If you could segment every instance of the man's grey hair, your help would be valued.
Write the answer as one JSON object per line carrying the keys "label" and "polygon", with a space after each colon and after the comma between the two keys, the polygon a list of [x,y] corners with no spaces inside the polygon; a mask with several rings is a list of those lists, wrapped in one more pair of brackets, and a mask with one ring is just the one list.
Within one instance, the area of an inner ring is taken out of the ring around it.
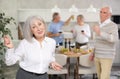
{"label": "man's grey hair", "polygon": [[112,8],[109,6],[103,6],[102,8],[108,7],[106,8],[108,8],[110,13],[112,13]]}
{"label": "man's grey hair", "polygon": [[31,29],[31,25],[33,21],[33,20],[37,19],[41,21],[41,23],[42,21],[46,28],[46,25],[43,19],[39,16],[30,16],[32,17],[28,17],[23,27],[23,35],[25,39],[29,42],[32,42],[32,38],[34,37],[32,32]]}
{"label": "man's grey hair", "polygon": [[110,13],[112,13],[112,9],[109,5],[109,9]]}

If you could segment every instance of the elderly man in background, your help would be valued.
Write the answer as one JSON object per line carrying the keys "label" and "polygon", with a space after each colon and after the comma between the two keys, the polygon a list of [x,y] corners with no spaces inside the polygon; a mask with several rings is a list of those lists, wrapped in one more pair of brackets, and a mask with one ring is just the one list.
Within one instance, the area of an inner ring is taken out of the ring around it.
{"label": "elderly man in background", "polygon": [[48,29],[48,34],[47,32],[48,37],[49,37],[53,38],[56,42],[57,45],[63,45],[63,40],[62,27],[68,25],[71,19],[75,18],[74,17],[73,15],[68,18],[65,22],[61,21],[61,19],[59,13],[56,12],[52,14],[54,15],[52,16],[53,18],[51,23],[49,24]]}
{"label": "elderly man in background", "polygon": [[98,79],[110,79],[111,68],[112,66],[113,60],[115,56],[116,44],[117,39],[118,41],[118,28],[116,24],[110,20],[110,19],[112,12],[111,8],[107,6],[106,7],[102,7],[100,11],[100,25],[98,26],[94,26],[93,29],[96,34],[95,43],[95,64],[97,69],[97,73]]}

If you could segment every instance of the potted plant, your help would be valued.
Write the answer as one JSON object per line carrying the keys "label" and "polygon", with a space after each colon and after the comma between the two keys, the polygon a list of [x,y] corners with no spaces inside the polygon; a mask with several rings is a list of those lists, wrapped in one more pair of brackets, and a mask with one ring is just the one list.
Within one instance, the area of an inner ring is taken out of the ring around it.
{"label": "potted plant", "polygon": [[[3,74],[3,67],[5,66],[4,61],[4,54],[6,51],[6,47],[5,47],[3,42],[2,39],[4,36],[4,35],[8,35],[12,38],[10,39],[13,39],[11,32],[9,28],[7,28],[7,25],[13,23],[15,24],[15,22],[14,18],[10,17],[6,17],[5,14],[6,13],[0,13],[0,76],[4,75]],[[3,79],[2,76],[1,78]]]}

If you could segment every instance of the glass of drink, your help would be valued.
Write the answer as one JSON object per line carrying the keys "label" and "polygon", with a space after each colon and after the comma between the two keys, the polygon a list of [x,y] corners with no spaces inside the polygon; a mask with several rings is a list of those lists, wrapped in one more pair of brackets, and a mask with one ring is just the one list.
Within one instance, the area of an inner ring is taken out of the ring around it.
{"label": "glass of drink", "polygon": [[82,34],[84,31],[85,30],[81,30]]}
{"label": "glass of drink", "polygon": [[72,17],[72,20],[74,20],[74,15],[70,16]]}
{"label": "glass of drink", "polygon": [[61,29],[57,32],[61,34],[62,33],[62,29]]}
{"label": "glass of drink", "polygon": [[63,31],[59,31],[60,35],[62,32]]}

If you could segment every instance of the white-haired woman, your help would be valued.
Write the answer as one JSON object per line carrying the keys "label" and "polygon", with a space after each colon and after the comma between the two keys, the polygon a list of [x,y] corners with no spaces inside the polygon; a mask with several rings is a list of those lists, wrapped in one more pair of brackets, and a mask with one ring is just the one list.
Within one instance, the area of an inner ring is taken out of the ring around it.
{"label": "white-haired woman", "polygon": [[59,64],[55,62],[54,54],[55,50],[56,42],[52,39],[45,36],[46,30],[45,21],[44,23],[43,19],[37,16],[32,16],[27,19],[23,28],[24,39],[22,40],[18,46],[19,47],[15,50],[13,45],[9,37],[7,36],[4,37],[4,43],[6,47],[8,47],[5,57],[6,61],[5,61],[7,65],[12,65],[19,61],[19,65],[20,67],[17,73],[16,78],[17,79],[48,79],[48,76],[46,72],[48,71],[48,67],[50,66],[54,69],[56,70],[60,70],[62,68]]}

